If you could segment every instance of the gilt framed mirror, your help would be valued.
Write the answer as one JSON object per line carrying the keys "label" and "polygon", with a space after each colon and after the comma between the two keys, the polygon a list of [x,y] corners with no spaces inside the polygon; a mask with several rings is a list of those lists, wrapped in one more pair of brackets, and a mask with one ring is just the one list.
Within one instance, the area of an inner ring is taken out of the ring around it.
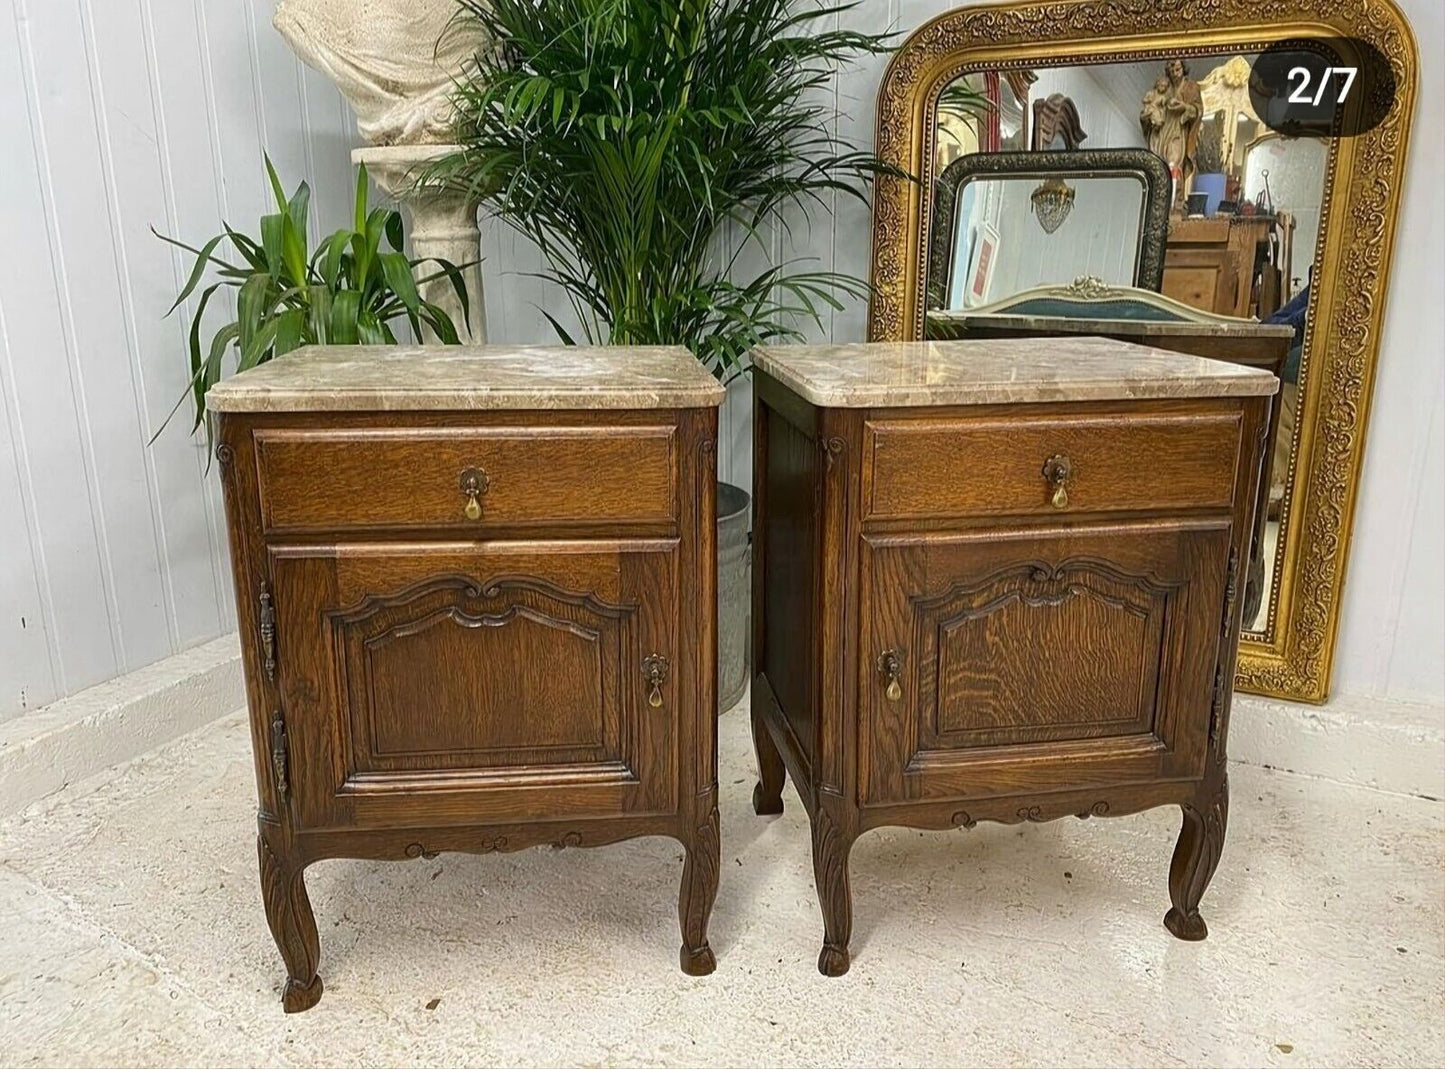
{"label": "gilt framed mirror", "polygon": [[[1175,0],[1127,5],[1108,0],[1052,0],[968,6],[951,10],[919,28],[902,44],[885,73],[878,101],[877,152],[885,163],[910,177],[880,176],[875,190],[869,338],[880,342],[923,338],[929,309],[947,308],[961,271],[965,286],[975,281],[980,243],[1002,250],[1002,235],[981,216],[967,251],[971,261],[957,266],[959,197],[939,196],[940,176],[964,155],[1009,153],[1034,144],[1034,103],[1066,96],[1086,151],[1129,149],[1155,155],[1169,182],[1167,234],[1161,277],[1136,279],[1115,305],[1166,308],[1195,335],[1219,322],[1220,360],[1281,340],[1247,324],[1265,322],[1292,327],[1287,353],[1269,353],[1283,383],[1271,432],[1269,490],[1257,536],[1261,578],[1252,618],[1246,619],[1236,682],[1241,690],[1316,703],[1328,698],[1401,187],[1417,84],[1417,47],[1407,22],[1390,0]],[[1284,76],[1302,64],[1321,82],[1349,70],[1363,71],[1360,93],[1347,98],[1333,82],[1303,118]],[[983,299],[944,315],[973,324],[995,306],[1008,306],[1012,284],[994,269]],[[1088,273],[1073,281],[1075,294],[1120,288]],[[1030,293],[1065,282],[1048,278],[1017,286]],[[1319,118],[1321,97],[1332,109]]]}

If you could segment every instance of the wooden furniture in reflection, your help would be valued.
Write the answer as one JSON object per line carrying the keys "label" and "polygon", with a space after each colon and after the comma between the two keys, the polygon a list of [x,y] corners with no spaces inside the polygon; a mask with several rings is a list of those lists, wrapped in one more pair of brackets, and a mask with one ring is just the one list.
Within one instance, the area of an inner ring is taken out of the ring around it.
{"label": "wooden furniture in reflection", "polygon": [[848,970],[852,914],[848,869],[851,843],[870,828],[899,825],[936,829],[1129,813],[1159,805],[1180,805],[1185,817],[1170,871],[1168,929],[1183,940],[1206,936],[1198,905],[1221,854],[1228,808],[1225,743],[1240,620],[1238,565],[1247,551],[1272,377],[1255,371],[1097,338],[762,349],[755,352],[754,736],[760,775],[753,804],[759,814],[780,813],[785,775],[791,775],[811,820],[813,864],[826,933],[818,969],[829,976]]}
{"label": "wooden furniture in reflection", "polygon": [[683,970],[698,976],[714,969],[706,932],[719,869],[715,716],[715,442],[720,389],[684,349],[519,350],[308,349],[242,374],[208,395],[220,419],[218,457],[224,483],[260,805],[258,851],[266,916],[288,971],[282,1002],[288,1012],[308,1009],[321,996],[318,935],[302,874],[323,858],[412,859],[449,851],[487,853],[536,846],[592,846],[644,835],[673,836],[686,848],[680,907]]}
{"label": "wooden furniture in reflection", "polygon": [[[1274,216],[1220,216],[1205,219],[1171,218],[1161,293],[1192,307],[1217,314],[1242,318],[1267,316],[1279,307],[1281,290],[1278,265],[1288,260],[1287,244],[1293,230],[1287,226],[1280,226]],[[1284,243],[1280,252],[1271,255],[1267,245],[1274,236]]]}
{"label": "wooden furniture in reflection", "polygon": [[1033,102],[1033,122],[1030,147],[1031,151],[1043,151],[1054,150],[1056,138],[1062,141],[1062,149],[1068,151],[1077,150],[1088,135],[1083,129],[1076,105],[1069,96],[1054,92],[1047,97]]}
{"label": "wooden furniture in reflection", "polygon": [[[928,312],[925,336],[937,339],[971,339],[1070,336],[1100,336],[1253,367],[1282,378],[1295,333],[1290,326],[1215,315],[1186,306],[1163,295],[1132,287],[1111,287],[1092,279],[1082,279],[1069,286],[1035,288],[973,310]],[[1278,396],[1270,408],[1255,517],[1245,589],[1243,618],[1247,630],[1254,630],[1266,587],[1265,533],[1275,444],[1283,406]]]}

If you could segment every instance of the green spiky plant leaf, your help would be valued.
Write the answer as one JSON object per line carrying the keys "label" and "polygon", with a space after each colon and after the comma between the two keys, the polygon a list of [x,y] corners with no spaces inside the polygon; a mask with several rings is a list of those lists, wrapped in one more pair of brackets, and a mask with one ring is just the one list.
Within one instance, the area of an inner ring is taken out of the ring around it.
{"label": "green spiky plant leaf", "polygon": [[[614,344],[685,344],[723,381],[736,374],[748,349],[759,343],[802,338],[801,327],[869,291],[865,282],[846,274],[771,262],[768,236],[775,223],[787,228],[790,211],[831,210],[835,196],[865,199],[868,180],[884,168],[872,153],[850,149],[833,132],[832,78],[846,62],[887,48],[886,38],[837,28],[834,19],[852,6],[816,6],[808,0],[459,0],[458,26],[480,31],[496,44],[478,55],[456,92],[458,152],[434,166],[428,178],[468,189],[494,213],[538,244],[552,280],[567,294],[587,341]],[[752,244],[767,265],[744,278],[742,251]],[[563,342],[575,341],[560,323],[548,316]]]}
{"label": "green spiky plant leaf", "polygon": [[[195,256],[188,277],[167,316],[199,291],[188,337],[190,385],[160,430],[190,398],[194,408],[194,430],[204,427],[211,437],[204,395],[221,378],[228,355],[234,354],[236,370],[246,370],[309,344],[396,344],[395,324],[405,321],[418,338],[424,325],[443,343],[458,344],[458,330],[445,309],[422,299],[417,285],[442,279],[449,281],[466,319],[470,318],[469,300],[462,273],[464,267],[436,258],[410,259],[405,256],[401,214],[391,209],[369,207],[369,183],[365,166],[358,169],[354,208],[355,226],[338,230],[310,249],[308,226],[310,188],[304,181],[289,198],[268,157],[265,164],[278,211],[261,218],[259,240],[223,224],[223,231],[197,248],[153,230],[158,238]],[[203,345],[203,320],[216,295],[227,288],[236,292],[235,318],[221,324]],[[221,247],[229,246],[229,259],[220,254]]]}

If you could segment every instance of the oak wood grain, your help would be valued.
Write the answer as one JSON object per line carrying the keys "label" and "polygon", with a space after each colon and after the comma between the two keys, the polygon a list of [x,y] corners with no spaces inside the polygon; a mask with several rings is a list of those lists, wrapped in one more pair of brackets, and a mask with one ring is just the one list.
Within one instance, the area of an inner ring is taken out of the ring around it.
{"label": "oak wood grain", "polygon": [[[674,520],[676,513],[676,430],[672,427],[472,427],[462,428],[390,427],[368,428],[285,428],[258,431],[256,441],[263,521],[267,532],[385,528],[446,527],[486,530],[497,525],[557,525]],[[479,473],[478,518],[468,518],[462,480],[470,472]]]}
{"label": "oak wood grain", "polygon": [[[864,441],[870,467],[868,514],[870,518],[977,515],[995,516],[1227,507],[1231,500],[1240,439],[1238,411],[1144,414],[1124,408],[1065,418],[1044,413],[1026,416],[948,420],[869,420]],[[1065,483],[1067,503],[1060,508],[1051,501],[1055,487],[1044,475],[1044,465],[1053,457],[1067,458],[1072,471]]]}

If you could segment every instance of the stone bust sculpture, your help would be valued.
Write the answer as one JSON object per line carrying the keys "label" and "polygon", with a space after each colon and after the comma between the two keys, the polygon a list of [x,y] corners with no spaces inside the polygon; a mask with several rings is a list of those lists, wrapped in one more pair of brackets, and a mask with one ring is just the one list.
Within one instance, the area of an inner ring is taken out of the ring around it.
{"label": "stone bust sculpture", "polygon": [[450,98],[454,76],[467,65],[484,40],[474,31],[448,26],[458,8],[456,0],[278,0],[272,23],[303,61],[332,79],[357,113],[360,135],[371,145],[441,144],[451,141],[452,108]]}

